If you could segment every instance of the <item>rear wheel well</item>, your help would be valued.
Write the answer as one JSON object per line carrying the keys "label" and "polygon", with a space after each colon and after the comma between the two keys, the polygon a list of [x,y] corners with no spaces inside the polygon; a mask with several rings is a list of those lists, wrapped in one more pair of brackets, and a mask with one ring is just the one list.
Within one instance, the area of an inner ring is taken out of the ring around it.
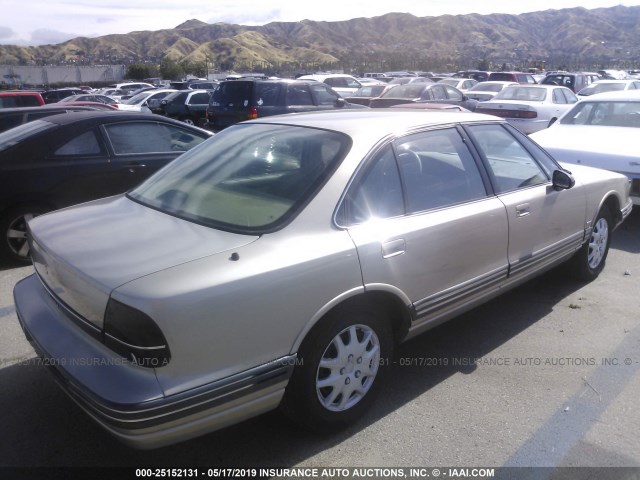
{"label": "rear wheel well", "polygon": [[[407,333],[411,322],[411,315],[409,307],[399,298],[395,295],[391,293],[382,291],[369,291],[354,297],[349,298],[332,308],[320,319],[316,325],[322,323],[325,318],[339,311],[352,310],[357,310],[367,307],[372,307],[381,312],[384,317],[388,320],[393,333],[394,344],[400,343]],[[308,338],[315,327],[305,336]]]}

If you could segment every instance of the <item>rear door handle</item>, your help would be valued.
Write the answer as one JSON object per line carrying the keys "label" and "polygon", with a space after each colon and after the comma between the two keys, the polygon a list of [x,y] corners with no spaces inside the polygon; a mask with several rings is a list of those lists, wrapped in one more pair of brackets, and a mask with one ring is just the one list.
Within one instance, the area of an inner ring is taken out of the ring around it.
{"label": "rear door handle", "polygon": [[385,259],[393,257],[405,253],[406,244],[404,239],[398,239],[382,243],[382,255]]}
{"label": "rear door handle", "polygon": [[516,216],[521,217],[527,216],[530,215],[530,204],[526,203],[524,203],[516,206]]}

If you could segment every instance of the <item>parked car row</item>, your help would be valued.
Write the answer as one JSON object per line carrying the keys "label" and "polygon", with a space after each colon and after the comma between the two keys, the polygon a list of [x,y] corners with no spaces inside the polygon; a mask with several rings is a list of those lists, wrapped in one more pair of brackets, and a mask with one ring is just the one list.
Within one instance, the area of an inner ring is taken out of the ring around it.
{"label": "parked car row", "polygon": [[[23,261],[29,261],[29,247],[26,234],[27,222],[35,216],[70,205],[127,191],[183,153],[209,138],[213,133],[167,118],[127,112],[75,111],[73,112],[42,117],[0,133],[0,257]],[[44,113],[60,113],[47,111],[47,107],[40,107]]]}

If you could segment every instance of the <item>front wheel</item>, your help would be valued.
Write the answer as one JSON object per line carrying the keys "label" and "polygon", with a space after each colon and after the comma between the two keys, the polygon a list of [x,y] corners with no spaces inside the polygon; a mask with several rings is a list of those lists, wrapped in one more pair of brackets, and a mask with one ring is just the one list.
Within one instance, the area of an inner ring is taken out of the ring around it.
{"label": "front wheel", "polygon": [[183,122],[189,125],[195,126],[195,123],[193,119],[193,118],[186,116],[179,119]]}
{"label": "front wheel", "polygon": [[589,240],[579,249],[571,260],[573,273],[579,280],[590,281],[595,279],[604,268],[610,245],[613,226],[612,221],[612,215],[606,206],[603,206],[595,219]]}
{"label": "front wheel", "polygon": [[0,257],[16,260],[25,263],[30,262],[29,249],[29,244],[27,240],[27,222],[36,216],[47,211],[47,209],[36,205],[26,205],[11,209],[0,217],[0,228],[3,238],[0,247]]}
{"label": "front wheel", "polygon": [[362,309],[345,309],[332,314],[309,333],[298,353],[298,363],[287,387],[281,410],[296,422],[314,431],[323,432],[336,430],[356,422],[371,405],[388,359],[392,351],[391,329],[388,320],[374,310],[366,307]]}

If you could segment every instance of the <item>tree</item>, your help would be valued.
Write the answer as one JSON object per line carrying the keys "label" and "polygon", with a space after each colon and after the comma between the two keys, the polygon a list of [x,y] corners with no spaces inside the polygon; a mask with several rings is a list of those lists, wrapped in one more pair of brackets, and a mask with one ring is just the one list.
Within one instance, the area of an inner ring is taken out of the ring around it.
{"label": "tree", "polygon": [[184,75],[184,71],[182,67],[176,62],[170,59],[171,58],[164,57],[160,65],[160,74],[163,79],[168,80],[180,80]]}
{"label": "tree", "polygon": [[125,74],[126,78],[133,79],[142,80],[148,78],[153,78],[158,76],[158,66],[154,64],[135,63],[127,66]]}
{"label": "tree", "polygon": [[490,69],[490,64],[488,60],[486,59],[480,59],[477,69],[481,71],[489,71]]}
{"label": "tree", "polygon": [[204,62],[192,62],[188,60],[184,60],[179,64],[185,74],[190,74],[202,78],[207,78],[208,73],[206,65]]}

